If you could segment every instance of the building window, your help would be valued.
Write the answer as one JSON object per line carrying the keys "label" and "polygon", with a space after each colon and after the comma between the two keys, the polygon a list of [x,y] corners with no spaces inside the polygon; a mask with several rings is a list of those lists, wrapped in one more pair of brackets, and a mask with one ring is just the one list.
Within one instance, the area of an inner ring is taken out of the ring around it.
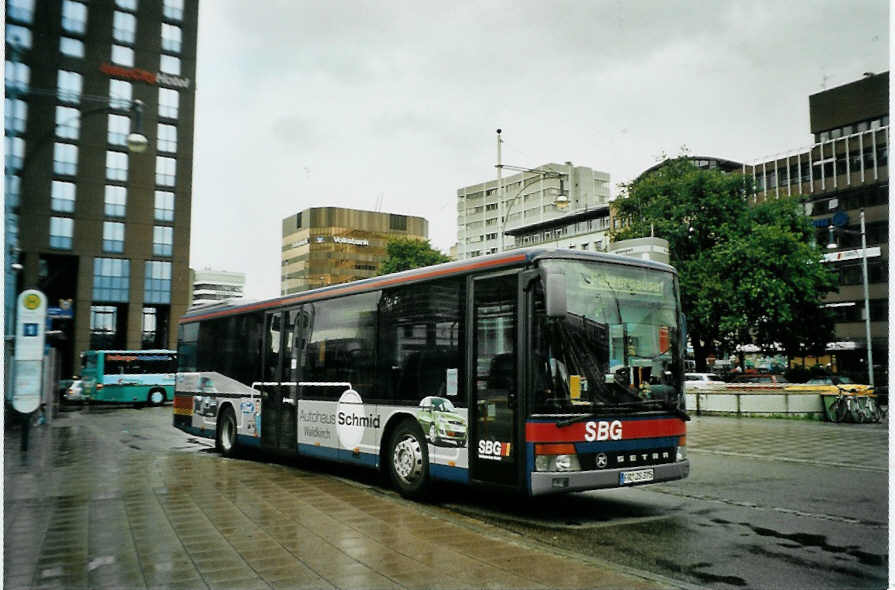
{"label": "building window", "polygon": [[136,17],[132,14],[123,12],[115,11],[113,19],[113,38],[117,41],[125,43],[133,44],[135,40],[136,28]]}
{"label": "building window", "polygon": [[177,127],[172,125],[164,124],[158,124],[157,141],[157,147],[158,151],[171,152],[176,152],[177,148]]}
{"label": "building window", "polygon": [[79,103],[82,89],[82,76],[78,73],[59,69],[58,74],[57,91],[59,100],[63,102],[73,103],[75,104]]}
{"label": "building window", "polygon": [[171,262],[157,261],[146,261],[144,289],[144,303],[170,303],[171,277]]}
{"label": "building window", "polygon": [[25,142],[23,138],[17,137],[5,136],[5,143],[6,154],[5,165],[9,171],[16,171],[20,170],[24,162],[25,148]]}
{"label": "building window", "polygon": [[173,249],[173,228],[165,226],[154,226],[153,239],[153,255],[160,256],[171,256]]}
{"label": "building window", "polygon": [[79,136],[80,122],[80,111],[76,108],[56,106],[56,118],[55,122],[56,126],[55,132],[57,137],[69,139],[77,140]]}
{"label": "building window", "polygon": [[159,91],[159,101],[158,114],[160,117],[175,118],[175,120],[178,116],[179,96],[178,91],[172,89],[160,88]]}
{"label": "building window", "polygon": [[127,153],[114,151],[107,151],[106,164],[106,179],[111,180],[126,181],[128,172],[128,158]]}
{"label": "building window", "polygon": [[61,21],[63,30],[73,33],[84,35],[86,31],[87,15],[87,6],[83,3],[72,0],[63,0]]}
{"label": "building window", "polygon": [[58,212],[65,212],[70,213],[74,212],[76,191],[74,183],[62,181],[54,180],[51,185],[51,210]]}
{"label": "building window", "polygon": [[115,4],[117,8],[120,8],[125,10],[136,11],[137,9],[137,0],[115,0]]}
{"label": "building window", "polygon": [[30,68],[25,64],[21,62],[14,62],[6,60],[5,63],[5,84],[8,93],[10,89],[24,91],[28,89],[30,77]]}
{"label": "building window", "polygon": [[16,133],[24,133],[27,119],[27,103],[20,99],[5,98],[5,129],[8,136]]}
{"label": "building window", "polygon": [[163,23],[161,27],[161,46],[162,50],[180,53],[182,46],[182,31],[180,27],[173,25]]}
{"label": "building window", "polygon": [[126,216],[127,188],[119,186],[105,185],[104,212],[107,217],[113,217],[122,218]]}
{"label": "building window", "polygon": [[126,109],[130,108],[132,97],[132,83],[114,79],[110,81],[110,86],[109,95],[111,108]]}
{"label": "building window", "polygon": [[114,258],[94,258],[94,271],[92,295],[93,300],[104,301],[127,302],[129,298],[129,260]]}
{"label": "building window", "polygon": [[156,183],[161,186],[174,186],[176,178],[176,160],[173,158],[158,156],[156,158]]}
{"label": "building window", "polygon": [[49,240],[49,245],[51,248],[58,249],[70,250],[72,245],[73,227],[73,219],[64,217],[50,217]]}
{"label": "building window", "polygon": [[130,121],[129,117],[121,115],[110,114],[108,117],[108,131],[107,135],[108,143],[112,145],[127,146],[127,138],[130,133]]}
{"label": "building window", "polygon": [[174,193],[167,191],[155,191],[155,219],[161,221],[173,221],[174,217]]}
{"label": "building window", "polygon": [[142,330],[142,344],[144,348],[153,346],[156,344],[157,322],[157,309],[152,307],[143,307]]}
{"label": "building window", "polygon": [[90,349],[111,349],[118,348],[115,344],[117,337],[117,308],[114,306],[98,305],[92,305],[90,311]]}
{"label": "building window", "polygon": [[17,21],[29,23],[33,22],[34,0],[7,0],[6,13],[7,17]]}
{"label": "building window", "polygon": [[[18,206],[20,193],[21,182],[21,178],[18,176],[7,174],[5,176],[5,194],[9,205],[13,207]],[[10,230],[7,228],[7,235],[10,235]]]}
{"label": "building window", "polygon": [[164,0],[163,5],[163,16],[173,20],[182,21],[183,17],[183,10],[184,4],[183,0]]}
{"label": "building window", "polygon": [[7,23],[6,26],[6,40],[12,45],[24,49],[30,49],[32,46],[32,36],[31,32],[28,28],[18,25]]}
{"label": "building window", "polygon": [[181,63],[179,58],[174,56],[162,54],[160,57],[160,71],[172,75],[179,76],[181,71]]}
{"label": "building window", "polygon": [[103,222],[103,240],[102,247],[104,252],[115,253],[122,253],[124,250],[124,242],[125,224],[120,222],[107,222]]}
{"label": "building window", "polygon": [[407,230],[407,217],[404,215],[390,214],[390,224],[389,226],[391,230]]}
{"label": "building window", "polygon": [[64,143],[54,143],[54,164],[53,169],[56,174],[69,175],[74,175],[77,173],[78,147],[75,145]]}
{"label": "building window", "polygon": [[113,45],[111,52],[111,61],[116,64],[129,67],[134,67],[134,51],[132,48],[119,45]]}
{"label": "building window", "polygon": [[80,58],[84,58],[85,53],[84,44],[82,41],[67,37],[60,37],[60,53],[71,57]]}

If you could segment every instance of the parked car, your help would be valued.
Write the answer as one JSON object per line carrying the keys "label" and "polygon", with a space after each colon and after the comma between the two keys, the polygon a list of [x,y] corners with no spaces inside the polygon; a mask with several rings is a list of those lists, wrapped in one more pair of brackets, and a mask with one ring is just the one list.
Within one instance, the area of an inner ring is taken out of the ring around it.
{"label": "parked car", "polygon": [[742,384],[789,384],[789,381],[781,375],[775,374],[742,374],[734,377],[731,383]]}
{"label": "parked car", "polygon": [[711,373],[693,373],[687,372],[685,376],[684,386],[685,390],[696,389],[703,389],[717,385],[723,384],[723,379],[718,375]]}
{"label": "parked car", "polygon": [[73,380],[69,386],[65,391],[63,397],[64,401],[71,402],[83,402],[85,398],[83,394],[83,384],[81,380]]}

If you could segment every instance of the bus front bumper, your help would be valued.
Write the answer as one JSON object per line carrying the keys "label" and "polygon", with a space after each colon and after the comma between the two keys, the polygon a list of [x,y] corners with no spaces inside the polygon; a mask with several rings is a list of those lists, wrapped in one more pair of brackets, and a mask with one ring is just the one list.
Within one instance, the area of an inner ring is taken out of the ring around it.
{"label": "bus front bumper", "polygon": [[[657,465],[646,467],[627,469],[609,469],[586,471],[554,472],[532,472],[531,477],[531,495],[542,495],[587,490],[626,487],[682,479],[689,475],[690,468],[689,459],[677,462]],[[622,472],[641,471],[647,469],[653,469],[652,479],[638,483],[621,484]]]}

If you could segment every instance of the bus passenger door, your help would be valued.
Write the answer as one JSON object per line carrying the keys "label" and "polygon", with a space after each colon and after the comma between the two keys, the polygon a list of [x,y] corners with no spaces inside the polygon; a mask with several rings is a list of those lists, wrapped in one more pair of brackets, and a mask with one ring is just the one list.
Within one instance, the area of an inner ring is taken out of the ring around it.
{"label": "bus passenger door", "polygon": [[524,457],[517,432],[516,419],[519,406],[517,376],[518,363],[516,346],[518,314],[518,273],[508,273],[471,279],[470,316],[471,335],[469,369],[467,373],[471,382],[470,418],[471,434],[469,459],[472,480],[505,485],[517,485],[519,481],[519,463]]}
{"label": "bus passenger door", "polygon": [[264,351],[262,384],[261,445],[266,448],[296,452],[297,448],[296,428],[297,424],[297,387],[288,383],[292,353],[294,320],[295,316],[289,312],[272,312],[265,315]]}

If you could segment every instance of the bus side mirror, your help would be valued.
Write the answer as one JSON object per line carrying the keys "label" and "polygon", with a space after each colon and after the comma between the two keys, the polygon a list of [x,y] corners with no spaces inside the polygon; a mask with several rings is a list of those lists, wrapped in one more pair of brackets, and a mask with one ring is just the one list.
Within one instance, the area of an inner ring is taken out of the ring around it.
{"label": "bus side mirror", "polygon": [[546,316],[552,318],[564,318],[567,312],[566,285],[566,278],[564,274],[556,273],[547,273],[544,277],[545,302]]}

